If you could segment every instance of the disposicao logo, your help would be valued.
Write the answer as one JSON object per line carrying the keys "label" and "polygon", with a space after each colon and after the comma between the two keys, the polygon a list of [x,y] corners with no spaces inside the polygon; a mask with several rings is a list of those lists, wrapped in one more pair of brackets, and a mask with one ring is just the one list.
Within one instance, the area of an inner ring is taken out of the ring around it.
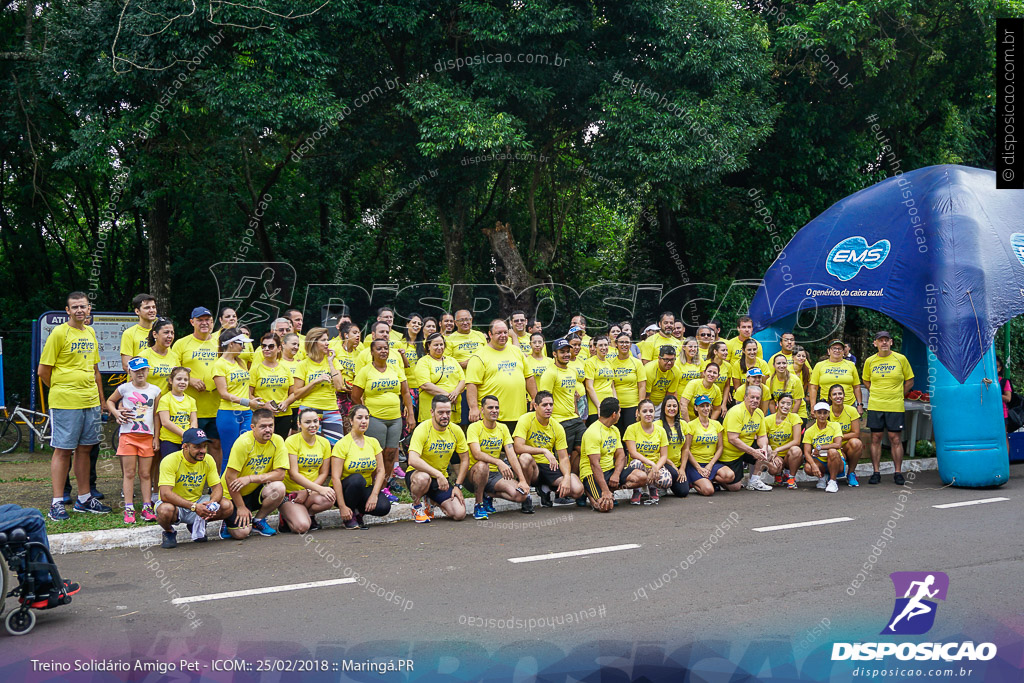
{"label": "disposicao logo", "polygon": [[[937,610],[936,600],[946,600],[950,577],[944,573],[931,571],[927,572],[896,572],[889,574],[894,586],[896,596],[894,608],[885,628],[881,631],[881,635],[919,635],[928,632],[934,624]],[[889,656],[895,656],[898,660],[937,661],[956,661],[960,660],[985,661],[993,659],[997,653],[997,646],[989,641],[977,644],[971,641],[961,642],[899,642],[833,643],[832,661],[853,660],[881,660]]]}
{"label": "disposicao logo", "polygon": [[1011,248],[1020,262],[1024,265],[1024,233],[1013,233],[1010,238],[1010,242]]}
{"label": "disposicao logo", "polygon": [[847,281],[857,276],[862,267],[870,269],[876,268],[882,264],[890,252],[891,245],[888,240],[883,239],[870,246],[863,236],[853,236],[843,240],[832,248],[826,260],[826,271],[842,281]]}

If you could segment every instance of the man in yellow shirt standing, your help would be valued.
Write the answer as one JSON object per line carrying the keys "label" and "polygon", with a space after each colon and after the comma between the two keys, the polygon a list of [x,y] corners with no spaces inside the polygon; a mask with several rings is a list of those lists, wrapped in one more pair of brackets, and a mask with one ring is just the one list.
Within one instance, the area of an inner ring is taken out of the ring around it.
{"label": "man in yellow shirt standing", "polygon": [[516,310],[511,313],[509,320],[512,328],[512,332],[524,356],[530,355],[532,350],[530,345],[531,339],[531,333],[526,329],[528,321],[525,311],[521,310]]}
{"label": "man in yellow shirt standing", "polygon": [[90,450],[102,440],[101,406],[105,404],[102,378],[98,368],[100,358],[95,331],[86,324],[91,308],[87,294],[75,290],[68,295],[66,309],[68,321],[52,330],[45,343],[36,372],[42,382],[49,387],[48,401],[50,406],[53,455],[51,459],[51,479],[53,496],[48,517],[59,522],[70,518],[63,504],[63,494],[72,460],[78,489],[78,497],[74,504],[73,511],[100,514],[110,513],[111,508],[101,503],[91,491],[89,482]]}
{"label": "man in yellow shirt standing", "polygon": [[536,381],[517,343],[509,343],[508,327],[502,319],[496,319],[491,322],[488,343],[484,345],[469,359],[466,372],[466,393],[469,410],[469,422],[476,422],[480,416],[480,398],[489,394],[498,397],[500,406],[499,421],[503,423],[513,432],[520,417],[528,410],[528,396],[531,400],[537,392]]}
{"label": "man in yellow shirt standing", "polygon": [[672,346],[677,357],[681,353],[682,341],[674,336],[675,319],[673,313],[666,311],[660,314],[658,322],[658,331],[648,337],[639,344],[642,363],[647,364],[660,358],[662,346]]}
{"label": "man in yellow shirt standing", "polygon": [[148,336],[157,318],[157,307],[155,298],[148,294],[142,293],[135,296],[132,301],[133,310],[138,317],[138,323],[128,328],[122,333],[120,345],[120,353],[123,371],[128,372],[127,364],[130,359],[140,354],[148,345]]}
{"label": "man in yellow shirt standing", "polygon": [[216,424],[216,416],[221,402],[212,375],[213,366],[218,358],[218,342],[212,333],[213,327],[213,316],[209,309],[200,306],[193,309],[190,319],[194,332],[190,335],[177,339],[172,346],[172,351],[177,354],[182,366],[190,370],[189,386],[185,392],[195,400],[198,424],[210,440],[208,450],[220,470],[222,462],[220,439]]}
{"label": "man in yellow shirt standing", "polygon": [[[459,363],[463,370],[467,369],[470,357],[476,353],[479,348],[487,344],[487,338],[483,333],[473,329],[473,320],[472,313],[466,309],[458,309],[453,316],[455,329],[446,335],[446,343],[444,354]],[[468,428],[470,411],[466,392],[461,395],[460,403],[461,426],[464,430]]]}
{"label": "man in yellow shirt standing", "polygon": [[[738,362],[741,358],[743,354],[743,346],[747,339],[750,339],[753,331],[753,319],[747,316],[740,316],[737,320],[737,327],[738,335],[726,341],[729,352],[729,360],[734,363]],[[757,357],[763,361],[763,349],[761,344],[757,341]]]}
{"label": "man in yellow shirt standing", "polygon": [[291,464],[282,437],[274,433],[274,414],[270,409],[262,408],[252,412],[252,430],[243,434],[233,444],[224,474],[224,485],[234,505],[234,512],[226,521],[221,530],[221,538],[241,540],[255,532],[263,536],[274,536],[277,532],[266,522],[266,517],[279,508],[286,494],[284,479]]}
{"label": "man in yellow shirt standing", "polygon": [[878,352],[866,359],[861,379],[869,393],[867,415],[867,425],[871,432],[871,460],[874,469],[868,484],[877,484],[881,482],[880,467],[882,432],[888,432],[891,451],[895,471],[894,482],[898,485],[905,485],[905,479],[901,471],[903,452],[901,437],[905,416],[904,395],[912,389],[914,382],[914,374],[905,356],[892,350],[892,337],[888,331],[882,330],[877,332],[873,343]]}

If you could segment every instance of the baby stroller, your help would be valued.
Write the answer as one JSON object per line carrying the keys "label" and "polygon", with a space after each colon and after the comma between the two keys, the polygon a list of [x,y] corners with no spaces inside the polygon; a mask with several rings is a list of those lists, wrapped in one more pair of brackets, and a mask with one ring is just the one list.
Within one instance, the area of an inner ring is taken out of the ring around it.
{"label": "baby stroller", "polygon": [[[25,530],[18,528],[8,534],[0,531],[0,553],[4,561],[0,563],[0,577],[2,581],[0,588],[0,617],[4,613],[8,596],[18,598],[19,606],[7,614],[4,624],[8,633],[15,636],[29,634],[36,622],[36,616],[32,609],[48,609],[70,603],[72,595],[78,592],[79,586],[61,578],[49,549],[41,543],[29,540]],[[57,590],[50,590],[50,586],[39,586],[35,573],[41,571],[48,572]],[[14,585],[20,575],[26,578],[18,585]]]}

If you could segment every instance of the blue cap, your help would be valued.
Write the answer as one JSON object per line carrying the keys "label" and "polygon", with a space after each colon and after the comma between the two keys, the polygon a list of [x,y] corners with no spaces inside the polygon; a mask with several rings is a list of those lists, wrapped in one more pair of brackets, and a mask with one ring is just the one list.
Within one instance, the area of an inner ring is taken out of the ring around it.
{"label": "blue cap", "polygon": [[556,351],[560,349],[569,347],[570,345],[566,339],[562,338],[559,338],[553,341],[552,346],[553,351]]}
{"label": "blue cap", "polygon": [[573,334],[578,333],[583,331],[583,328],[582,328],[578,326],[573,326],[569,329],[567,334]]}
{"label": "blue cap", "polygon": [[761,370],[757,367],[753,367],[748,370],[747,375],[748,377],[755,376],[764,376]]}
{"label": "blue cap", "polygon": [[190,318],[198,318],[204,316],[212,316],[211,311],[205,307],[200,306],[193,309]]}
{"label": "blue cap", "polygon": [[712,402],[710,397],[706,395],[697,395],[694,400],[694,406],[697,406],[705,404],[709,404]]}
{"label": "blue cap", "polygon": [[128,361],[128,369],[131,371],[135,371],[150,367],[147,359],[142,357],[134,357]]}
{"label": "blue cap", "polygon": [[205,431],[199,428],[190,428],[183,433],[181,442],[196,445],[198,445],[212,440],[207,435]]}

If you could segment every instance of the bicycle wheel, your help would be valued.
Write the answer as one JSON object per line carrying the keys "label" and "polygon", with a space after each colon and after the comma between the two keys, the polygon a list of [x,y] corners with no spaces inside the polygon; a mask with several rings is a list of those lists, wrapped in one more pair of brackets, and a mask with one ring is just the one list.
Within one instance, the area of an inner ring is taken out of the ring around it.
{"label": "bicycle wheel", "polygon": [[13,420],[9,420],[0,424],[0,453],[6,454],[12,452],[20,445],[22,437],[20,428]]}

